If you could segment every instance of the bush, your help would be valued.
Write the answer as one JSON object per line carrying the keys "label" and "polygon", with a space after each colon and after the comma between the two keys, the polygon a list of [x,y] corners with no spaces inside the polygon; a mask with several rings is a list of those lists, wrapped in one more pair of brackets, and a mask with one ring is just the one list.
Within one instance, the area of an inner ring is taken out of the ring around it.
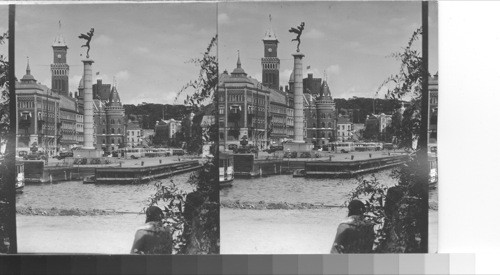
{"label": "bush", "polygon": [[301,152],[300,158],[311,158],[311,153],[309,152],[303,152],[302,154]]}
{"label": "bush", "polygon": [[298,153],[296,152],[291,152],[291,153],[290,157],[293,158],[297,158]]}

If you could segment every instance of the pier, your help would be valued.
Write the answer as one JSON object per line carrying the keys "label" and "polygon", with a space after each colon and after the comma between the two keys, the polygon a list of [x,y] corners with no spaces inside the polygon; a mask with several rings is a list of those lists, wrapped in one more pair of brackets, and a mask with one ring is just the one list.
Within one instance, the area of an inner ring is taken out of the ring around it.
{"label": "pier", "polygon": [[104,184],[108,183],[117,184],[139,183],[151,180],[162,178],[181,173],[189,172],[201,168],[199,161],[194,160],[192,161],[184,161],[173,163],[136,167],[109,167],[95,168],[95,178],[96,184]]}
{"label": "pier", "polygon": [[234,163],[235,177],[252,177],[285,174],[291,174],[296,170],[304,170],[303,175],[306,177],[353,177],[360,174],[373,172],[384,169],[395,167],[404,163],[408,160],[407,154],[398,154],[386,155],[370,153],[352,155],[350,154],[337,154],[330,157],[314,158],[257,158],[252,154],[234,154]]}
{"label": "pier", "polygon": [[152,159],[148,158],[143,160],[129,160],[101,165],[75,165],[68,163],[57,163],[57,165],[45,165],[45,162],[41,160],[26,160],[22,161],[25,166],[25,182],[28,184],[67,181],[82,180],[86,177],[95,176],[96,183],[116,183],[120,184],[125,183],[133,183],[166,177],[172,175],[193,171],[201,167],[199,160],[188,160],[160,159]]}

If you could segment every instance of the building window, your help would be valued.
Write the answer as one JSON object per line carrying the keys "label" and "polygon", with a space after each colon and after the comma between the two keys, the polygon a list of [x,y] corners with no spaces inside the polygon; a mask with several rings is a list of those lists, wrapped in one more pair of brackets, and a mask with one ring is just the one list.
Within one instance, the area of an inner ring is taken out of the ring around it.
{"label": "building window", "polygon": [[115,129],[113,128],[111,128],[111,134],[114,134],[115,133]]}
{"label": "building window", "polygon": [[323,121],[321,124],[322,128],[325,128],[325,123]]}
{"label": "building window", "polygon": [[332,123],[330,122],[328,122],[328,127],[331,128],[332,127]]}
{"label": "building window", "polygon": [[111,119],[111,124],[115,124],[115,120],[113,119]]}
{"label": "building window", "polygon": [[105,134],[106,133],[105,129],[102,129],[102,133]]}
{"label": "building window", "polygon": [[121,134],[121,128],[118,128],[118,133]]}
{"label": "building window", "polygon": [[114,144],[114,138],[112,138],[111,141],[112,144]]}

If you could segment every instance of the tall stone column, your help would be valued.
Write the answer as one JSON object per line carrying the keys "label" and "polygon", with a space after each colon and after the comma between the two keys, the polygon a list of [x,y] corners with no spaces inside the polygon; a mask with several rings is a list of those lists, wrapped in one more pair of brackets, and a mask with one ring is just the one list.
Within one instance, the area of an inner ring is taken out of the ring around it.
{"label": "tall stone column", "polygon": [[302,59],[304,56],[301,52],[292,54],[294,58],[294,88],[294,143],[304,143],[304,133],[303,135],[304,127],[303,100],[303,78]]}
{"label": "tall stone column", "polygon": [[83,60],[84,68],[83,84],[84,88],[84,142],[83,149],[94,149],[94,117],[93,103],[92,80],[92,63],[95,61],[88,59]]}

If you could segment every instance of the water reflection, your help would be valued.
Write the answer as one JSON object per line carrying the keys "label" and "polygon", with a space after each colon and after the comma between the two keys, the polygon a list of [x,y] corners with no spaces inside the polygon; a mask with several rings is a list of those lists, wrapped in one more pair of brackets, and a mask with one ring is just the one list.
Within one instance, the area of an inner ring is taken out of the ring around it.
{"label": "water reflection", "polygon": [[[72,208],[89,209],[110,210],[128,212],[140,212],[146,204],[148,200],[156,191],[154,184],[150,183],[132,185],[110,184],[83,184],[81,180],[48,184],[26,185],[23,193],[16,196],[16,204],[21,207],[44,208],[53,208],[68,209]],[[181,189],[187,192],[193,191],[193,186],[187,183],[190,173],[173,176],[174,182]],[[165,183],[171,183],[169,178],[161,180]]]}

